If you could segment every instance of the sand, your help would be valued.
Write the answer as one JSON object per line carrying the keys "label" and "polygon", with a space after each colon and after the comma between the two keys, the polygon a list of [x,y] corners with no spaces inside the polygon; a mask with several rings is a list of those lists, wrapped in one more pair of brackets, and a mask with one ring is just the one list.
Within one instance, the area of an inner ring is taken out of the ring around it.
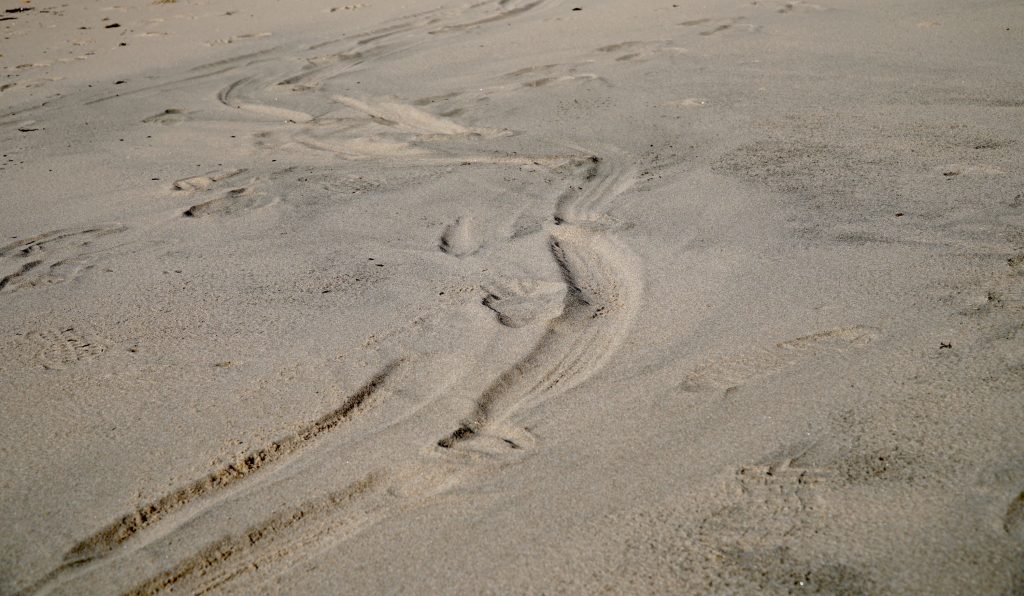
{"label": "sand", "polygon": [[1024,8],[1014,0],[792,1],[433,0],[281,1],[8,0],[0,17],[0,594],[159,593],[1021,593],[1024,579]]}

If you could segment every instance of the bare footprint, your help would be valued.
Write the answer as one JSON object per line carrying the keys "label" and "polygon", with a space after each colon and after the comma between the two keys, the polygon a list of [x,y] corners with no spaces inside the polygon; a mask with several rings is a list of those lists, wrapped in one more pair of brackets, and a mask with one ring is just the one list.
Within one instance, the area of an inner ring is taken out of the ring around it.
{"label": "bare footprint", "polygon": [[518,281],[508,284],[502,284],[487,289],[488,294],[483,301],[483,305],[495,312],[498,320],[502,325],[512,328],[520,328],[535,322],[546,322],[560,315],[564,309],[565,297],[565,285],[551,282]]}
{"label": "bare footprint", "polygon": [[273,203],[274,199],[249,187],[243,187],[228,191],[225,195],[205,202],[194,205],[183,213],[184,217],[199,218],[210,216],[234,216],[267,206]]}
{"label": "bare footprint", "polygon": [[57,230],[16,241],[0,248],[0,272],[10,271],[0,277],[0,291],[13,291],[61,283],[77,277],[84,271],[92,267],[93,255],[98,251],[92,243],[101,237],[126,231],[127,227],[116,224],[109,224],[89,228]]}
{"label": "bare footprint", "polygon": [[472,217],[466,216],[457,218],[454,222],[446,227],[439,241],[439,248],[447,254],[461,258],[472,254],[479,250],[480,242],[475,236],[474,223]]}
{"label": "bare footprint", "polygon": [[192,191],[201,190],[205,190],[211,187],[217,182],[236,176],[243,173],[248,170],[243,169],[223,170],[212,171],[202,175],[181,179],[174,182],[172,186],[174,190]]}

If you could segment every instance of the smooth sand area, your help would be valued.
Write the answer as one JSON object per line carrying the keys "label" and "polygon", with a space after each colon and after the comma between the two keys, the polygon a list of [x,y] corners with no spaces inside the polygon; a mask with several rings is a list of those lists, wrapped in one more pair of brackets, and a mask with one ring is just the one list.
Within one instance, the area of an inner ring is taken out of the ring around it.
{"label": "smooth sand area", "polygon": [[367,0],[347,5],[327,0],[4,0],[0,20],[0,594],[311,593],[672,593],[1011,594],[1024,592],[1024,7],[1020,0],[634,0]]}

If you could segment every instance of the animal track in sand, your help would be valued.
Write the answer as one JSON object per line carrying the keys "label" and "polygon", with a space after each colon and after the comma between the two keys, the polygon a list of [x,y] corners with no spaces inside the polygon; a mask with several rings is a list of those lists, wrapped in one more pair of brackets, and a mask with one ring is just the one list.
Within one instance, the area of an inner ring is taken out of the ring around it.
{"label": "animal track in sand", "polygon": [[564,307],[565,299],[565,285],[549,282],[531,282],[519,281],[507,284],[501,284],[485,289],[489,292],[482,303],[496,314],[498,320],[502,325],[512,328],[521,328],[537,321],[548,321],[560,315]]}
{"label": "animal track in sand", "polygon": [[57,230],[12,242],[0,249],[0,272],[11,271],[0,278],[0,291],[14,291],[60,283],[73,279],[92,266],[93,256],[100,251],[93,243],[103,237],[125,231],[127,227],[117,224],[109,224],[89,228]]}
{"label": "animal track in sand", "polygon": [[712,389],[726,389],[740,385],[753,378],[774,373],[798,363],[802,360],[828,354],[839,354],[855,348],[864,348],[879,336],[876,330],[861,325],[828,330],[779,343],[769,348],[758,348],[733,356],[722,357],[705,362],[688,373],[679,387],[684,391],[695,392]]}
{"label": "animal track in sand", "polygon": [[473,217],[465,216],[457,219],[446,227],[439,241],[439,248],[447,254],[461,258],[472,254],[479,250],[480,242],[475,236]]}
{"label": "animal track in sand", "polygon": [[254,475],[273,464],[285,462],[320,437],[336,430],[339,426],[371,408],[382,398],[382,392],[388,380],[402,362],[394,361],[355,392],[343,400],[340,406],[302,427],[299,431],[251,452],[237,461],[210,471],[207,475],[138,508],[80,542],[65,554],[63,565],[53,572],[44,581],[48,581],[63,571],[102,558],[138,534],[189,504],[221,492]]}
{"label": "animal track in sand", "polygon": [[225,217],[242,214],[274,203],[277,200],[248,186],[230,190],[220,197],[194,205],[183,213],[184,217],[199,218],[211,216]]}

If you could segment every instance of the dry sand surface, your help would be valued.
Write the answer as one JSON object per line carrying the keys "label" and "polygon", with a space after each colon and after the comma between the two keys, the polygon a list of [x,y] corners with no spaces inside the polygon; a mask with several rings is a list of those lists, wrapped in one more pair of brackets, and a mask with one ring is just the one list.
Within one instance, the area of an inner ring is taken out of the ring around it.
{"label": "dry sand surface", "polygon": [[1018,0],[629,0],[364,0],[360,2],[253,0],[5,0],[0,14],[0,594],[231,593],[1023,593],[1024,584],[1024,5]]}

